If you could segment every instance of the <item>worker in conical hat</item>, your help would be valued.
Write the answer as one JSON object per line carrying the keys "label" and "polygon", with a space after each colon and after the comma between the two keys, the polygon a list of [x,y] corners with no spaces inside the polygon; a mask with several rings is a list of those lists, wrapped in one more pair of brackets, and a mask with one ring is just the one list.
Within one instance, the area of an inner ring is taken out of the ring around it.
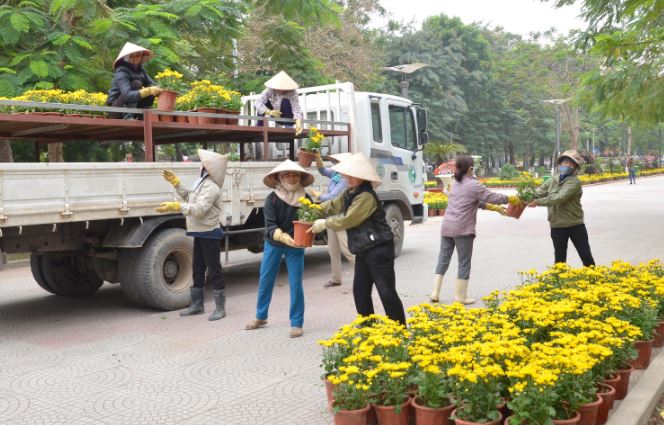
{"label": "worker in conical hat", "polygon": [[274,286],[283,256],[287,266],[290,295],[289,319],[291,328],[289,336],[295,338],[303,335],[304,312],[304,294],[302,282],[304,263],[304,248],[296,246],[293,239],[294,233],[293,221],[297,221],[297,212],[301,205],[301,201],[306,203],[310,201],[305,192],[305,187],[313,183],[314,177],[295,162],[286,159],[263,178],[264,185],[274,189],[265,199],[263,210],[265,227],[263,256],[261,262],[255,318],[245,326],[245,330],[255,330],[267,325],[268,313]]}
{"label": "worker in conical hat", "polygon": [[[303,114],[299,103],[299,99],[296,91],[299,86],[286,72],[281,71],[263,84],[266,88],[257,100],[255,104],[257,114],[269,116],[276,118],[290,118],[295,120],[295,134],[299,136],[302,132],[302,124]],[[288,128],[293,124],[285,124]],[[262,121],[258,123],[262,126]]]}
{"label": "worker in conical hat", "polygon": [[544,206],[548,207],[548,219],[551,229],[550,234],[554,248],[554,263],[566,262],[568,241],[571,240],[577,251],[584,266],[596,265],[592,255],[587,231],[584,221],[584,214],[581,203],[582,191],[582,185],[576,174],[585,161],[576,150],[568,150],[559,155],[556,161],[559,167],[558,175],[553,176],[539,187],[536,191],[536,199],[529,203],[528,207]]}
{"label": "worker in conical hat", "polygon": [[209,318],[210,321],[219,320],[226,316],[225,303],[225,288],[220,260],[221,239],[225,236],[220,224],[221,203],[221,189],[226,175],[227,157],[217,153],[205,150],[199,148],[198,155],[201,161],[200,175],[189,188],[185,187],[180,181],[179,177],[170,170],[162,170],[162,176],[175,187],[178,195],[184,202],[164,202],[155,211],[160,212],[181,212],[186,218],[187,235],[194,237],[193,262],[192,268],[193,276],[193,286],[191,290],[191,305],[179,314],[183,316],[195,315],[204,313],[204,294],[206,281],[211,283],[215,304],[215,310]]}
{"label": "worker in conical hat", "polygon": [[[155,98],[160,95],[161,90],[149,76],[143,65],[154,57],[154,53],[150,50],[129,42],[126,42],[113,64],[114,76],[106,102],[106,106],[134,108],[149,108],[153,105]],[[109,113],[109,118],[142,119],[142,115],[115,113]]]}
{"label": "worker in conical hat", "polygon": [[374,283],[377,289],[386,314],[389,318],[405,325],[405,314],[402,302],[396,290],[396,282],[394,266],[395,254],[394,236],[388,223],[382,204],[374,190],[382,181],[370,160],[361,152],[345,158],[331,168],[342,175],[348,187],[341,195],[329,201],[321,203],[321,217],[328,217],[316,220],[310,230],[315,233],[328,229],[338,231],[345,230],[347,234],[349,251],[355,255],[355,264],[353,284],[353,294],[357,313],[364,316],[375,314],[371,294]]}

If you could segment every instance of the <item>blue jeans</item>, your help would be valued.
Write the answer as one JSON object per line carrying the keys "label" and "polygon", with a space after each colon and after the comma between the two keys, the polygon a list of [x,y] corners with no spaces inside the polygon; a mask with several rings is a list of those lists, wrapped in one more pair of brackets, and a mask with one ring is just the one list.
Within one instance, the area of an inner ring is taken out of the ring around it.
{"label": "blue jeans", "polygon": [[630,184],[633,183],[635,184],[636,176],[636,168],[632,167],[633,168],[629,168],[629,180]]}
{"label": "blue jeans", "polygon": [[257,304],[256,318],[262,320],[267,320],[269,305],[271,301],[274,286],[281,261],[283,255],[285,257],[288,274],[290,291],[290,308],[289,315],[291,327],[303,327],[304,303],[304,294],[302,280],[304,261],[304,248],[299,248],[281,247],[273,245],[266,240],[264,244],[264,250],[260,270],[260,277]]}

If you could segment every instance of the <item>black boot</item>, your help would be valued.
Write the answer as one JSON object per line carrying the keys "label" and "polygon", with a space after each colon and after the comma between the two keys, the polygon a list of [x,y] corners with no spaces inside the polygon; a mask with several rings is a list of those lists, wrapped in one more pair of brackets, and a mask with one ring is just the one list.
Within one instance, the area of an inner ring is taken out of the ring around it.
{"label": "black boot", "polygon": [[225,289],[219,290],[213,290],[213,292],[215,303],[215,311],[209,316],[209,320],[212,321],[219,320],[226,317],[225,304]]}
{"label": "black boot", "polygon": [[204,313],[204,288],[192,287],[190,291],[191,293],[191,305],[184,311],[180,312],[180,316],[187,316],[200,314]]}

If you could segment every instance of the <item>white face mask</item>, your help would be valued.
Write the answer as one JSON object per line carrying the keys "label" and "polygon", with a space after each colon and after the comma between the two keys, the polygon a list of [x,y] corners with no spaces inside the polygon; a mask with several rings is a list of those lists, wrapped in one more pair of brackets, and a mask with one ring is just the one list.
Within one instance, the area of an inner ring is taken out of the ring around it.
{"label": "white face mask", "polygon": [[280,180],[280,185],[287,191],[291,192],[296,190],[301,187],[300,186],[299,182],[295,184],[291,184],[285,181],[285,179],[281,179],[283,180]]}

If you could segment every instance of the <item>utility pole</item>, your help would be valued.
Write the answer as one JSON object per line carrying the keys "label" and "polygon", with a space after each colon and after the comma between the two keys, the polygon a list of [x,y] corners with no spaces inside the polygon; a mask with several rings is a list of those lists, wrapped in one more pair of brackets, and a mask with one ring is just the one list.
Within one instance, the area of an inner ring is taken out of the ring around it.
{"label": "utility pole", "polygon": [[561,126],[560,113],[560,106],[570,100],[571,98],[565,99],[552,99],[542,100],[542,102],[547,103],[554,104],[556,109],[556,142],[551,163],[551,173],[553,176],[555,169],[555,162],[560,153]]}

